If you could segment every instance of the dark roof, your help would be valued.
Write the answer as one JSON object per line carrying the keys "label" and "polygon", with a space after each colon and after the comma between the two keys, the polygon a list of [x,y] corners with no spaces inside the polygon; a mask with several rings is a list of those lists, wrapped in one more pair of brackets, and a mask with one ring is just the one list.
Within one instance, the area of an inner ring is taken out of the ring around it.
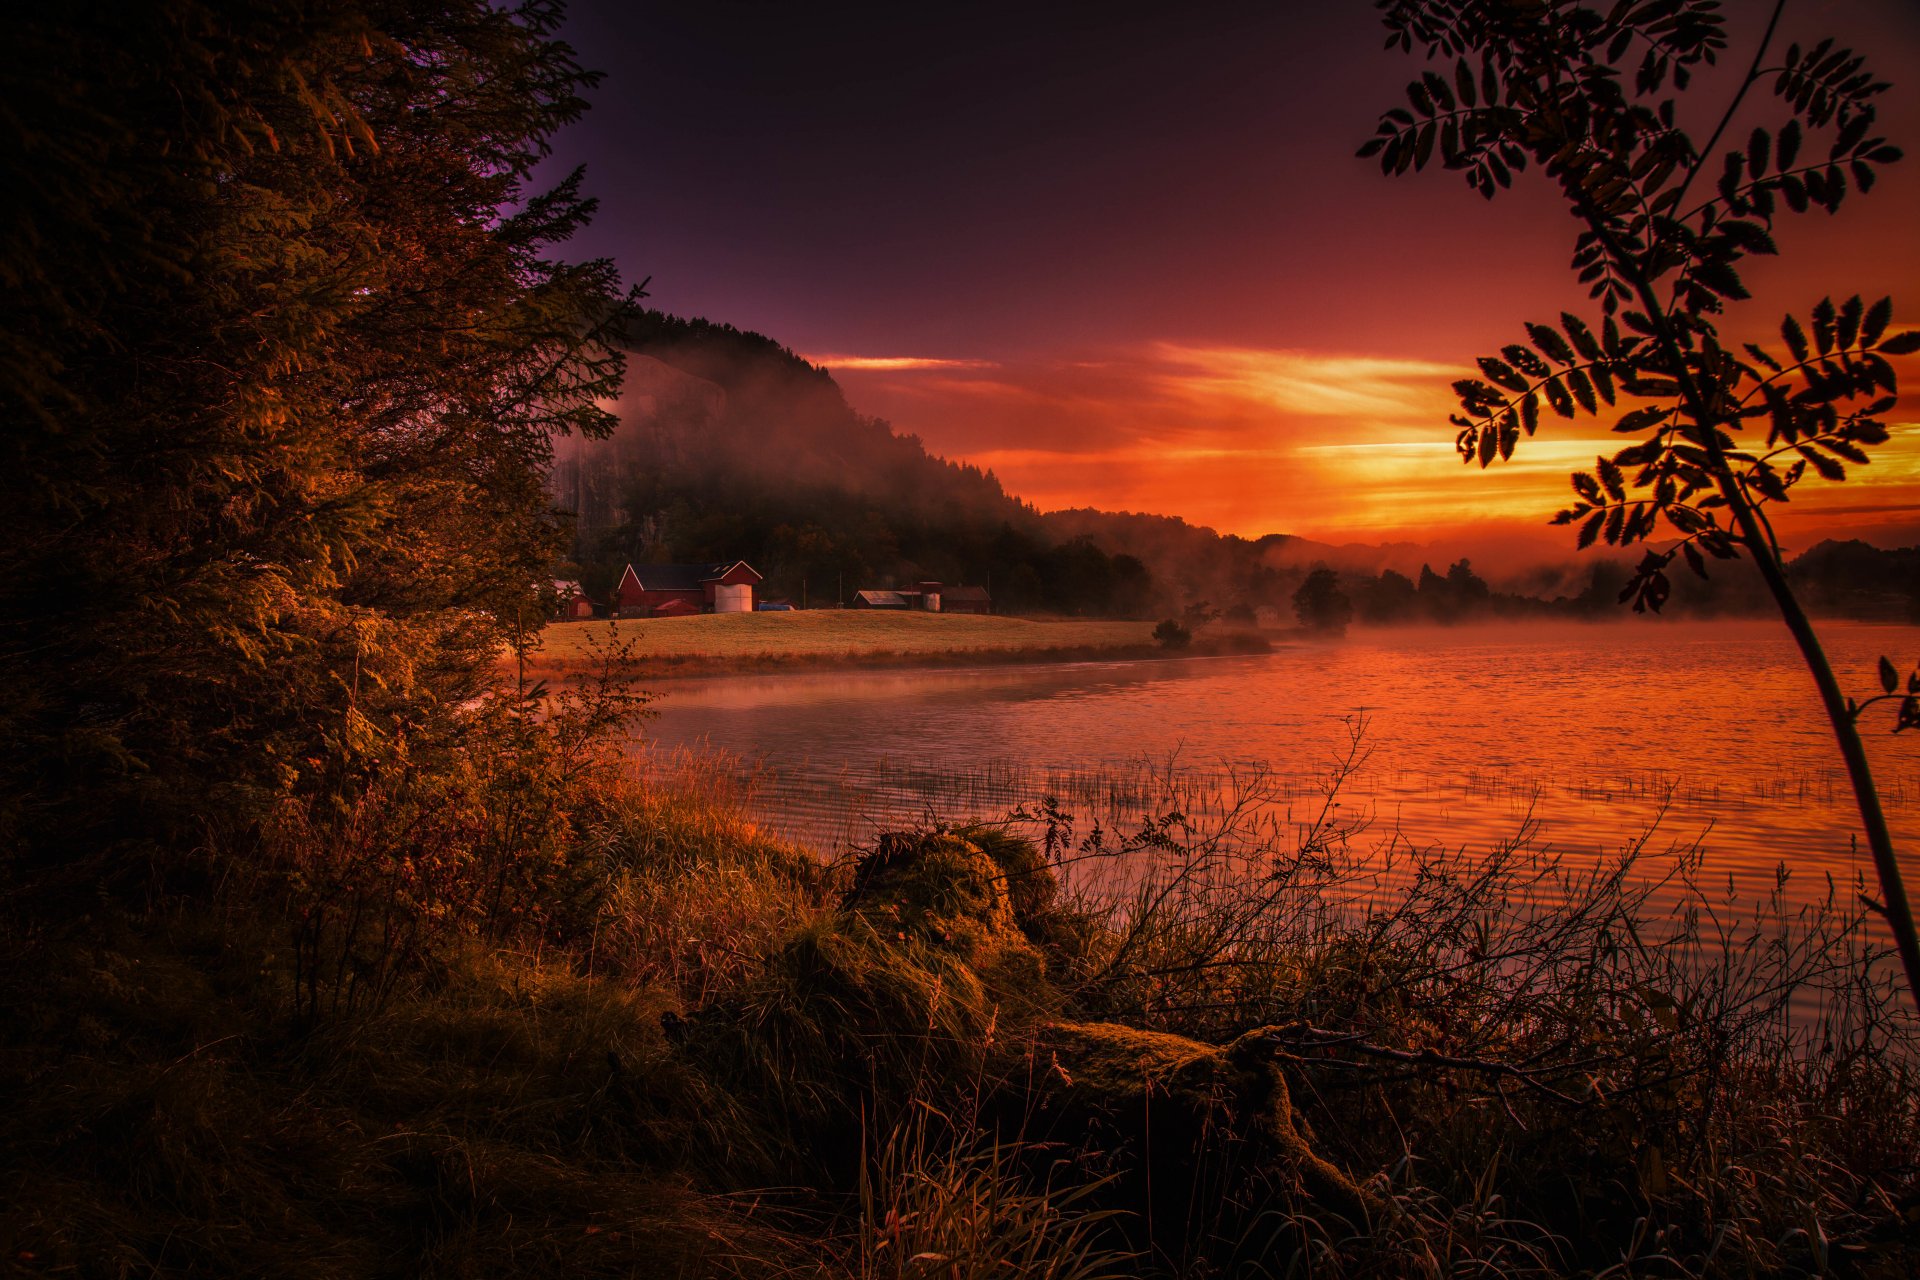
{"label": "dark roof", "polygon": [[672,564],[630,565],[643,590],[686,591],[700,590],[705,582],[721,577],[736,565],[744,563],[738,560],[700,564]]}
{"label": "dark roof", "polygon": [[948,586],[939,593],[944,601],[978,602],[985,603],[990,602],[990,594],[981,586]]}
{"label": "dark roof", "polygon": [[904,608],[908,607],[905,597],[900,591],[872,589],[858,591],[855,598],[864,602],[870,607],[881,608]]}

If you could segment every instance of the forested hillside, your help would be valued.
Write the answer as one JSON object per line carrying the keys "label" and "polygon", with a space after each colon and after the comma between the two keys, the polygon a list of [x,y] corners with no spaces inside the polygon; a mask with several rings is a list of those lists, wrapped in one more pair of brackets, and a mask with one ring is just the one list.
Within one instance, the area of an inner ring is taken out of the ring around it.
{"label": "forested hillside", "polygon": [[1034,510],[1006,494],[992,474],[929,455],[919,439],[852,410],[830,376],[763,335],[649,311],[634,321],[627,336],[631,358],[618,429],[607,441],[575,440],[558,457],[552,485],[558,505],[577,514],[575,553],[589,593],[604,595],[625,563],[745,558],[768,576],[764,594],[816,605],[846,598],[860,588],[906,584],[922,578],[987,586],[1005,610],[1138,616],[1155,608],[1153,584],[1137,559],[1110,555],[1086,540],[1055,537]]}

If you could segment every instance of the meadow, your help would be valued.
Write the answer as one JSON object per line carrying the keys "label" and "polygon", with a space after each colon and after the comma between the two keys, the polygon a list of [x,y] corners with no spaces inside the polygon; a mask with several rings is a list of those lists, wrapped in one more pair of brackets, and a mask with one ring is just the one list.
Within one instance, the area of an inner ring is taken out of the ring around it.
{"label": "meadow", "polygon": [[1146,656],[1158,651],[1152,639],[1153,622],[1070,619],[1048,620],[995,616],[838,610],[707,615],[684,618],[554,623],[543,630],[529,663],[540,671],[565,672],[589,668],[612,636],[632,645],[632,657],[645,663],[648,676],[827,665],[922,665],[945,661],[1060,660],[1106,656]]}

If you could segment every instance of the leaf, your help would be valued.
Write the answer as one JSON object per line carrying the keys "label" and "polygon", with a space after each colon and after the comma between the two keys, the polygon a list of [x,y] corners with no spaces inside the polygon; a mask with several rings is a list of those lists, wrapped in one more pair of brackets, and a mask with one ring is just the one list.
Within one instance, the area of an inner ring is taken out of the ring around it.
{"label": "leaf", "polygon": [[1845,469],[1839,462],[1805,446],[1796,446],[1796,452],[1825,479],[1831,481],[1841,481],[1845,479]]}
{"label": "leaf", "polygon": [[1898,673],[1894,665],[1885,655],[1879,658],[1878,669],[1879,679],[1884,694],[1893,694],[1898,686]]}
{"label": "leaf", "polygon": [[1584,372],[1578,369],[1570,369],[1565,376],[1565,380],[1575,399],[1583,410],[1590,414],[1597,413],[1598,407],[1592,384]]}
{"label": "leaf", "polygon": [[1581,356],[1590,361],[1599,361],[1603,359],[1603,352],[1598,342],[1586,324],[1571,313],[1563,312],[1560,317],[1562,327]]}
{"label": "leaf", "polygon": [[1576,545],[1577,550],[1584,550],[1595,542],[1607,517],[1607,512],[1603,509],[1590,516],[1581,528],[1577,536]]}
{"label": "leaf", "polygon": [[1836,329],[1836,344],[1839,349],[1847,349],[1852,347],[1858,334],[1864,309],[1862,299],[1857,295],[1853,295],[1841,308]]}
{"label": "leaf", "polygon": [[1782,322],[1781,334],[1796,362],[1805,362],[1809,355],[1809,347],[1807,339],[1799,323],[1793,316],[1789,315]]}
{"label": "leaf", "polygon": [[1589,375],[1602,400],[1610,406],[1615,403],[1615,392],[1613,376],[1607,365],[1596,363],[1589,369]]}
{"label": "leaf", "polygon": [[1906,355],[1920,350],[1920,330],[1902,332],[1880,343],[1877,348],[1880,352],[1891,355]]}
{"label": "leaf", "polygon": [[1836,319],[1836,310],[1831,298],[1823,298],[1813,309],[1811,314],[1815,342],[1818,353],[1824,356],[1833,351]]}
{"label": "leaf", "polygon": [[1557,331],[1548,326],[1528,322],[1525,326],[1531,341],[1552,359],[1561,364],[1572,364],[1575,359],[1573,350]]}
{"label": "leaf", "polygon": [[1509,363],[1530,377],[1539,378],[1547,377],[1551,372],[1551,367],[1547,364],[1531,349],[1521,344],[1512,344],[1502,348],[1501,353]]}
{"label": "leaf", "polygon": [[1684,557],[1689,567],[1699,578],[1704,579],[1708,577],[1704,559],[1693,543],[1689,542],[1682,545]]}
{"label": "leaf", "polygon": [[1726,262],[1703,262],[1694,267],[1693,278],[1716,294],[1736,300],[1748,299],[1750,295],[1736,270]]}
{"label": "leaf", "polygon": [[1541,385],[1549,406],[1560,416],[1571,419],[1574,415],[1574,406],[1573,401],[1566,387],[1557,379],[1549,379]]}
{"label": "leaf", "polygon": [[1597,460],[1597,469],[1600,480],[1610,497],[1617,502],[1622,501],[1625,497],[1623,476],[1620,468],[1610,459],[1600,456]]}
{"label": "leaf", "polygon": [[1612,429],[1615,433],[1631,433],[1640,431],[1660,423],[1670,416],[1672,410],[1656,408],[1640,408],[1632,411],[1623,416]]}
{"label": "leaf", "polygon": [[1479,368],[1492,382],[1517,392],[1526,392],[1530,385],[1529,381],[1504,362],[1492,357],[1480,357],[1477,361]]}
{"label": "leaf", "polygon": [[1455,65],[1455,85],[1460,102],[1469,107],[1476,106],[1477,97],[1473,72],[1466,60],[1461,58]]}
{"label": "leaf", "polygon": [[1777,140],[1776,151],[1776,160],[1782,170],[1789,168],[1797,154],[1802,137],[1802,129],[1798,119],[1790,119],[1780,130]]}

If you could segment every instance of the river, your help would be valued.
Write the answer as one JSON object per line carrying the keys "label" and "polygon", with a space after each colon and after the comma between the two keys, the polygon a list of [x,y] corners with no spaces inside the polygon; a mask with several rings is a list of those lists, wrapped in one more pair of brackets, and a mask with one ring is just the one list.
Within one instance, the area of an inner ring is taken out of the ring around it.
{"label": "river", "polygon": [[[1851,796],[1810,678],[1778,623],[1633,620],[1613,624],[1384,630],[1247,657],[954,669],[858,671],[664,681],[657,716],[643,730],[650,749],[725,752],[752,781],[750,805],[765,826],[830,852],[916,817],[993,819],[1051,793],[1084,815],[1125,823],[1178,796],[1195,809],[1255,773],[1268,779],[1261,800],[1279,830],[1318,814],[1329,769],[1350,745],[1349,726],[1364,723],[1360,755],[1336,798],[1346,818],[1370,824],[1362,837],[1475,853],[1535,822],[1532,838],[1573,860],[1603,859],[1657,824],[1658,845],[1703,843],[1710,871],[1758,894],[1787,867],[1803,901],[1872,871]],[[1892,708],[1882,703],[1864,721],[1884,803],[1911,881],[1920,877],[1920,733],[1891,736]],[[1906,672],[1920,653],[1920,627],[1827,623],[1821,628],[1843,687],[1860,698],[1879,691],[1874,666],[1883,652]]]}

